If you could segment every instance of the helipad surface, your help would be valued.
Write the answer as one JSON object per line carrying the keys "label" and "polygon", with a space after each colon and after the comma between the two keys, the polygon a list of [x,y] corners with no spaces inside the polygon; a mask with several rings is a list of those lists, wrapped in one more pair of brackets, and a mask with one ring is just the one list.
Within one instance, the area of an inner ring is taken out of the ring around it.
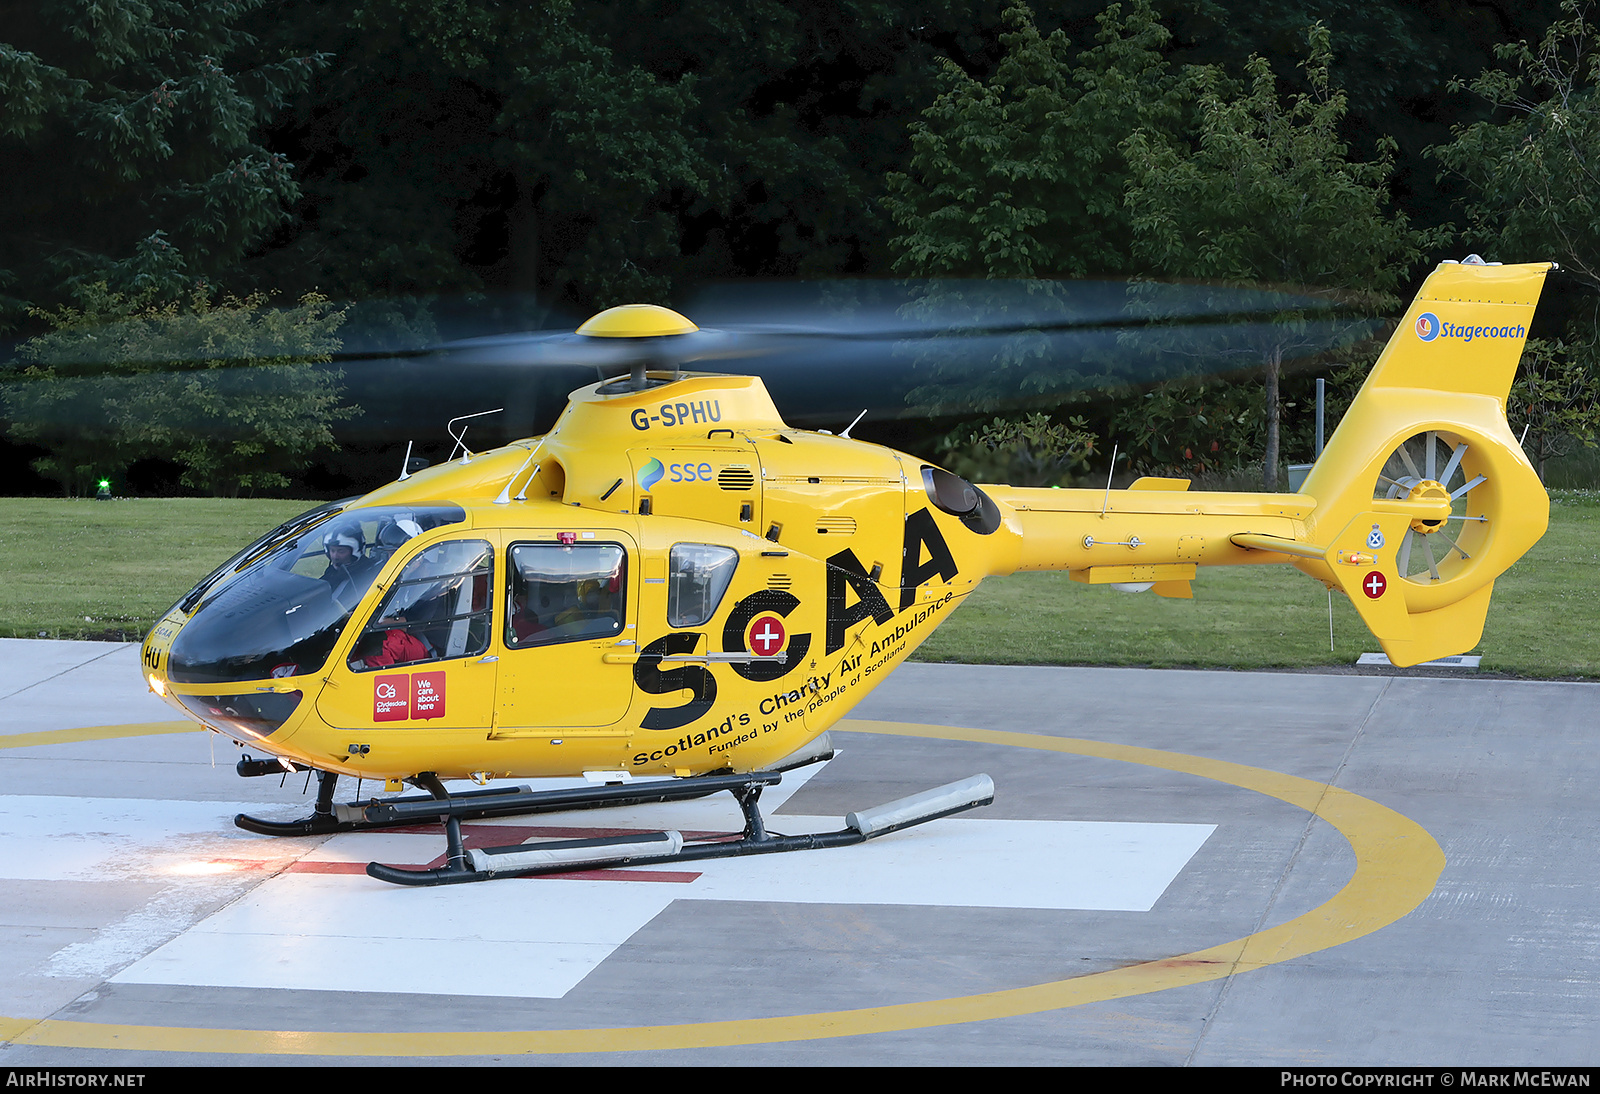
{"label": "helipad surface", "polygon": [[[1600,928],[1594,685],[1362,676],[904,666],[856,711],[833,762],[792,774],[763,799],[775,831],[838,828],[841,814],[984,770],[998,785],[995,805],[854,848],[420,890],[392,888],[361,873],[366,860],[424,864],[443,849],[434,833],[360,833],[292,840],[248,835],[230,824],[240,809],[288,817],[308,810],[301,782],[235,777],[233,745],[173,729],[169,709],[141,691],[133,646],[0,641],[0,1031],[6,1065],[285,1061],[796,1063],[1594,1064],[1600,1055]],[[737,829],[738,810],[726,795],[697,802],[493,822],[533,834],[559,829]]]}

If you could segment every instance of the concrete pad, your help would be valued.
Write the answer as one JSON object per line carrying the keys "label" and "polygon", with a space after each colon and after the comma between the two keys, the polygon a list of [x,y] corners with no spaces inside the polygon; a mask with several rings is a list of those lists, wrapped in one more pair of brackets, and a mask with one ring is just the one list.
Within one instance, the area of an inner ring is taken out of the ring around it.
{"label": "concrete pad", "polygon": [[[204,734],[0,750],[0,992],[6,1016],[139,1026],[411,1033],[385,1062],[495,1063],[517,1055],[409,1056],[438,1034],[678,1025],[961,1002],[1158,963],[1316,913],[1359,873],[1357,854],[1329,822],[1285,801],[1186,769],[993,744],[844,732],[841,757],[764,796],[775,831],[823,827],[844,813],[985,770],[998,785],[993,806],[857,848],[694,865],[687,880],[540,879],[418,890],[391,889],[344,868],[371,859],[424,863],[441,849],[436,833],[363,833],[328,839],[261,840],[230,829],[231,811],[303,814],[301,786],[233,776],[231,748],[210,768]],[[861,1034],[841,1017],[832,1038],[521,1058],[542,1063],[637,1064],[1464,1064],[1594,1065],[1600,1004],[1600,925],[1592,895],[1600,881],[1600,754],[1593,746],[1595,685],[1377,676],[908,665],[898,670],[854,712],[861,718],[1086,739],[1279,771],[1364,797],[1420,825],[1445,853],[1444,873],[1410,914],[1347,942],[1213,979],[1042,1011]],[[125,673],[96,671],[106,647],[26,650],[0,734],[159,719],[126,714],[144,694],[133,656]],[[170,1053],[120,1039],[114,1049],[0,1045],[8,1066],[349,1062],[335,1055],[217,1054],[185,1041]],[[737,828],[738,811],[724,798],[561,820],[573,826]]]}
{"label": "concrete pad", "polygon": [[139,669],[139,646],[132,643],[99,643],[52,640],[0,639],[0,734],[106,725],[176,720],[176,712],[147,689]]}

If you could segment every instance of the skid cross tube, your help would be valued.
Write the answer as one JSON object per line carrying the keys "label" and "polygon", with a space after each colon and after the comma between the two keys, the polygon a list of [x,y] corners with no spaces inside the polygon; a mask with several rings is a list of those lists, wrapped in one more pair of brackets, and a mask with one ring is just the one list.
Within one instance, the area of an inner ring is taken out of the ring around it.
{"label": "skid cross tube", "polygon": [[491,802],[459,800],[469,795],[449,795],[442,800],[417,798],[376,802],[365,807],[363,818],[373,827],[422,823],[433,817],[450,816],[462,819],[511,816],[579,809],[627,806],[699,798],[719,791],[778,783],[782,774],[775,772],[759,772],[742,775],[719,775],[682,779],[646,781],[603,787],[582,787],[544,791],[515,790]]}
{"label": "skid cross tube", "polygon": [[[614,807],[693,799],[747,784],[753,776],[704,776],[686,780],[653,780],[600,788],[576,788],[533,792],[527,785],[446,794],[442,799],[434,794],[333,804],[332,798],[335,775],[319,772],[318,803],[312,815],[297,821],[273,821],[239,813],[235,818],[236,826],[256,834],[276,836],[301,836],[415,825],[443,816],[472,820],[591,808]],[[413,780],[425,789],[431,774]],[[780,776],[773,772],[769,781],[776,782]]]}

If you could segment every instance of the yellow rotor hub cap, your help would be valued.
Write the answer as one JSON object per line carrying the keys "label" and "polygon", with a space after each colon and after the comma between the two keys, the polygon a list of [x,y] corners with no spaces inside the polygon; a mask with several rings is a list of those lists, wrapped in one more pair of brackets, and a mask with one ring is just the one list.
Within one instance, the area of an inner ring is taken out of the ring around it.
{"label": "yellow rotor hub cap", "polygon": [[[1440,482],[1433,480],[1422,480],[1411,487],[1406,500],[1419,501],[1430,501],[1442,504],[1445,513],[1447,514],[1452,500],[1448,490]],[[1424,534],[1430,534],[1442,528],[1446,518],[1442,516],[1437,519],[1416,518],[1411,521],[1411,529]]]}
{"label": "yellow rotor hub cap", "polygon": [[621,338],[638,338],[677,335],[696,332],[699,328],[683,315],[662,306],[646,304],[631,304],[610,308],[592,317],[577,330],[578,334],[598,337]]}

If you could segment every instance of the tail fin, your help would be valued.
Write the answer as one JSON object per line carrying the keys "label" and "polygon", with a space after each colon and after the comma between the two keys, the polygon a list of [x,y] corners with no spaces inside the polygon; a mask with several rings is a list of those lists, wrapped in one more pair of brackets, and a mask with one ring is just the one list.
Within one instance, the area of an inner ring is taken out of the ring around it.
{"label": "tail fin", "polygon": [[[1555,264],[1490,265],[1444,262],[1430,275],[1301,489],[1317,501],[1306,531],[1313,541],[1336,544],[1328,558],[1295,561],[1306,572],[1345,589],[1393,663],[1404,666],[1471,649],[1480,638],[1494,581],[1541,537],[1548,524],[1549,498],[1506,421],[1505,404],[1546,274]],[[1372,571],[1383,575],[1377,582],[1365,580]]]}

